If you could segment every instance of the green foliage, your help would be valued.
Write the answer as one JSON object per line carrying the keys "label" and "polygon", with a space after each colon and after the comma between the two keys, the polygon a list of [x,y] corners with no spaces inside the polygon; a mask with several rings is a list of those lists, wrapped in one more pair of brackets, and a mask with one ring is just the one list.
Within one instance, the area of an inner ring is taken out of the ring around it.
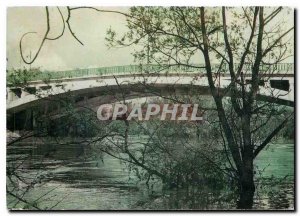
{"label": "green foliage", "polygon": [[17,87],[23,87],[27,86],[29,81],[31,81],[37,76],[41,73],[39,69],[33,69],[29,70],[25,69],[18,69],[14,70],[7,72],[7,82],[8,86]]}

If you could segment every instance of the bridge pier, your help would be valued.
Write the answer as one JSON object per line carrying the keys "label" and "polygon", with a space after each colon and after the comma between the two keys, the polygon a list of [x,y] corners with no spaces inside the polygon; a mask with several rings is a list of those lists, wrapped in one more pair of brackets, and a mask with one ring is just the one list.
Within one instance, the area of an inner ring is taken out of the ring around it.
{"label": "bridge pier", "polygon": [[36,127],[36,123],[33,109],[27,109],[20,112],[16,113],[7,114],[7,129],[12,131],[19,130],[32,130]]}

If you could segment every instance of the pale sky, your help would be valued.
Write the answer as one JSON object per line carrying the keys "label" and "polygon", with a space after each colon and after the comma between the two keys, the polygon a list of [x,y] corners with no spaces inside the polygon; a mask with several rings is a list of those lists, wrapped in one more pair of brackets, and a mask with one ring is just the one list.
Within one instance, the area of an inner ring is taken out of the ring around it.
{"label": "pale sky", "polygon": [[[108,66],[133,64],[133,58],[130,53],[134,50],[130,48],[109,49],[106,45],[105,37],[107,29],[111,26],[115,30],[120,33],[126,31],[126,19],[121,15],[110,13],[102,13],[87,9],[83,9],[72,12],[72,17],[70,23],[75,34],[84,43],[84,47],[80,44],[72,37],[67,29],[64,36],[57,40],[53,41],[46,41],[37,59],[32,65],[32,67],[39,67],[43,70],[63,70],[77,68],[99,67]],[[7,9],[7,48],[8,68],[18,68],[26,66],[21,59],[19,49],[19,41],[23,34],[30,31],[38,32],[36,34],[31,34],[24,38],[24,45],[25,55],[28,56],[31,51],[33,57],[41,41],[46,29],[46,15],[44,7],[11,7]],[[60,16],[56,8],[53,6],[50,10],[51,26],[51,32],[50,36],[54,37],[60,34],[62,28],[62,24]],[[129,9],[117,7],[119,8],[105,8],[107,9],[127,11]],[[65,7],[60,7],[65,18],[67,18],[67,13]]]}
{"label": "pale sky", "polygon": [[[76,41],[70,34],[67,28],[64,35],[60,39],[53,41],[47,40],[43,46],[41,51],[38,57],[32,65],[33,68],[37,67],[43,70],[65,70],[77,68],[87,68],[134,64],[132,54],[134,47],[120,48],[113,48],[109,49],[106,45],[105,39],[107,30],[110,27],[118,33],[121,34],[126,31],[126,21],[124,16],[118,14],[97,12],[90,9],[80,9],[72,12],[70,23],[75,34],[84,43],[84,47]],[[46,15],[44,7],[10,7],[7,11],[7,65],[8,69],[15,68],[30,67],[21,60],[19,49],[19,42],[23,34],[31,31],[38,33],[25,36],[23,45],[25,56],[29,56],[31,50],[32,57],[36,52],[46,31]],[[50,7],[51,32],[49,36],[54,37],[60,34],[62,27],[62,22],[60,16],[56,7]],[[287,17],[278,16],[278,19],[287,19],[290,26],[293,22],[293,11],[288,8],[283,9],[292,11]],[[100,9],[114,10],[127,12],[129,8],[123,7],[106,7]],[[67,12],[65,7],[60,7],[63,13],[65,21],[67,18]],[[294,61],[291,57],[287,62]]]}

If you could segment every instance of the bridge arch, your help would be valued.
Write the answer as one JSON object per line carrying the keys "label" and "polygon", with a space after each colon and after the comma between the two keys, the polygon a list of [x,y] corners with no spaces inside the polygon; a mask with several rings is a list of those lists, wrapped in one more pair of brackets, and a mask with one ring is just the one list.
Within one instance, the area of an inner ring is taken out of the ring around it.
{"label": "bridge arch", "polygon": [[[44,82],[40,81],[31,82],[26,88],[19,93],[20,97],[14,100],[8,97],[7,106],[7,112],[10,113],[16,112],[35,106],[46,100],[57,97],[62,97],[65,95],[72,95],[79,97],[85,97],[89,98],[95,95],[113,95],[117,93],[137,92],[141,94],[149,95],[162,94],[162,92],[166,92],[166,94],[182,91],[181,95],[189,91],[199,95],[204,94],[210,94],[207,78],[201,75],[197,76],[189,74],[174,74],[170,75],[145,77],[144,75],[124,76],[90,77],[77,79],[57,80],[53,80],[49,83],[45,84]],[[267,86],[260,87],[260,91],[258,94],[258,100],[263,100],[289,106],[294,106],[293,84],[289,91],[285,91]],[[220,82],[216,84],[221,94],[223,94],[223,90],[229,85],[230,81],[228,77],[224,76],[219,78]],[[32,90],[34,88],[39,90],[38,96],[35,94],[31,94],[27,89]],[[8,89],[9,92],[14,94],[13,90]],[[292,82],[291,77],[286,77]]]}

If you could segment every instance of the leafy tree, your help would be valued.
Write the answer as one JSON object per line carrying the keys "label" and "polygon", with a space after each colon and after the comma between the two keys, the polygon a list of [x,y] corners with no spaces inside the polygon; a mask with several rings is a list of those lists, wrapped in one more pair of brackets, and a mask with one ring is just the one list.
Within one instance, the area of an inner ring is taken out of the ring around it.
{"label": "leafy tree", "polygon": [[[254,178],[254,160],[260,152],[279,132],[293,116],[293,112],[285,115],[283,121],[276,125],[270,126],[270,119],[264,116],[274,116],[283,111],[274,110],[277,94],[272,95],[275,99],[270,102],[259,102],[258,97],[261,81],[265,82],[273,74],[277,72],[276,65],[293,55],[293,31],[294,27],[290,20],[285,20],[285,15],[292,12],[288,9],[280,7],[276,8],[253,7],[239,8],[169,7],[132,7],[127,15],[128,32],[119,37],[113,29],[109,29],[107,33],[107,41],[110,46],[125,46],[136,44],[138,48],[133,54],[136,60],[144,64],[155,64],[171,66],[176,65],[197,68],[205,72],[208,79],[208,84],[216,106],[218,118],[224,137],[225,143],[230,154],[229,158],[238,178],[240,193],[239,208],[252,208],[255,189]],[[215,79],[225,72],[230,72],[230,85],[222,90]],[[258,134],[264,127],[268,131],[257,139]],[[204,67],[196,65],[204,62]],[[218,63],[218,67],[213,67],[214,63]],[[230,94],[230,100],[225,99]]]}

